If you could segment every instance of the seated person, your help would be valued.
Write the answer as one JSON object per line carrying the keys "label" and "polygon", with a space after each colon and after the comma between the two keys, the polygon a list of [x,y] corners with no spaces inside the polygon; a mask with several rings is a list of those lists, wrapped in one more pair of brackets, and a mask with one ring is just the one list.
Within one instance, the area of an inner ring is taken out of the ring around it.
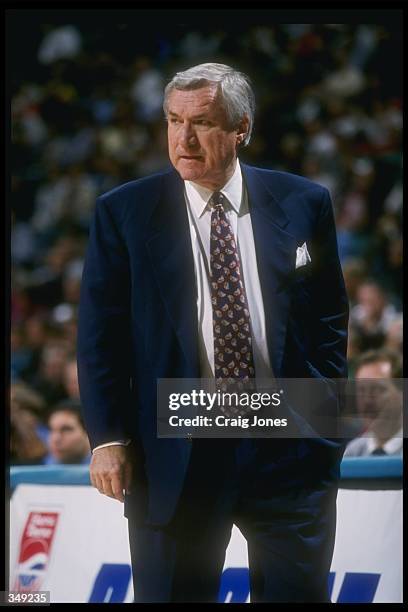
{"label": "seated person", "polygon": [[402,455],[403,438],[402,429],[402,393],[393,379],[399,378],[403,375],[399,355],[389,350],[382,349],[369,351],[361,355],[357,361],[355,370],[357,411],[363,426],[363,433],[354,439],[347,445],[344,456],[395,455]]}
{"label": "seated person", "polygon": [[16,381],[11,384],[10,391],[10,465],[41,465],[48,451],[47,441],[48,439],[48,429],[45,423],[46,419],[45,413],[46,409],[46,404],[43,398],[35,391],[22,381]]}
{"label": "seated person", "polygon": [[91,451],[87,434],[85,430],[79,406],[79,402],[72,400],[66,400],[57,404],[51,412],[48,419],[49,435],[48,446],[49,444],[49,452],[42,464],[86,464],[90,463],[91,457]]}

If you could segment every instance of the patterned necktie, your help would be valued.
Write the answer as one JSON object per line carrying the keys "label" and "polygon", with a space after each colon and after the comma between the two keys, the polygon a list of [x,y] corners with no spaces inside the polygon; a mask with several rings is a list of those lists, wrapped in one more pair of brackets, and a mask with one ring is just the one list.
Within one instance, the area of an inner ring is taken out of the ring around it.
{"label": "patterned necktie", "polygon": [[210,251],[211,281],[211,293],[213,313],[214,356],[215,376],[216,382],[225,390],[229,383],[235,383],[240,389],[243,385],[239,381],[248,381],[255,376],[252,346],[250,317],[245,290],[243,285],[239,255],[233,232],[224,210],[224,206],[227,200],[221,192],[215,192],[209,202],[212,209],[211,222]]}

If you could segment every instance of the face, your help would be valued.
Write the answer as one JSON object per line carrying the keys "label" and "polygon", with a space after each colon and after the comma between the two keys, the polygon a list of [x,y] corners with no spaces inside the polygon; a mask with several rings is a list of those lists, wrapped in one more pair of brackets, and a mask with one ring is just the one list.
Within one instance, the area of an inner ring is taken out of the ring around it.
{"label": "face", "polygon": [[366,312],[369,317],[380,317],[384,307],[384,297],[380,289],[376,286],[366,284],[368,285],[363,285],[359,288],[357,297],[360,305],[364,308]]}
{"label": "face", "polygon": [[376,418],[384,406],[382,399],[383,395],[389,387],[391,376],[391,364],[387,361],[378,361],[380,362],[369,363],[361,366],[357,371],[354,378],[358,381],[356,389],[357,393],[357,407],[359,415],[363,418],[368,426],[374,418]]}
{"label": "face", "polygon": [[66,360],[67,357],[66,352],[62,347],[54,347],[43,352],[41,369],[42,373],[46,379],[58,383],[61,381]]}
{"label": "face", "polygon": [[242,120],[241,125],[233,129],[229,124],[226,112],[217,94],[217,86],[209,85],[195,90],[183,91],[174,89],[170,92],[167,103],[169,158],[183,180],[189,180],[209,189],[214,190],[222,188],[232,175],[235,169],[237,145],[243,141],[247,132],[249,123],[246,118]]}
{"label": "face", "polygon": [[75,463],[81,460],[86,455],[89,450],[89,440],[84,430],[75,415],[69,412],[62,411],[58,411],[50,417],[48,425],[50,430],[49,439],[49,445],[51,453],[56,459],[62,463]]}

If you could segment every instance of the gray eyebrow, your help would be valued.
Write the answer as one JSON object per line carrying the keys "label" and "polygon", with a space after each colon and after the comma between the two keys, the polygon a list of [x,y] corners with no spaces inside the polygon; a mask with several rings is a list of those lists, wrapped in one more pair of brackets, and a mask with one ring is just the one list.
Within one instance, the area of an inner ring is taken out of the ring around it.
{"label": "gray eyebrow", "polygon": [[[210,121],[210,120],[207,115],[203,114],[201,114],[199,115],[191,117],[194,119],[205,119]],[[179,115],[178,114],[174,112],[169,110],[168,113],[170,115],[176,116],[179,117]]]}

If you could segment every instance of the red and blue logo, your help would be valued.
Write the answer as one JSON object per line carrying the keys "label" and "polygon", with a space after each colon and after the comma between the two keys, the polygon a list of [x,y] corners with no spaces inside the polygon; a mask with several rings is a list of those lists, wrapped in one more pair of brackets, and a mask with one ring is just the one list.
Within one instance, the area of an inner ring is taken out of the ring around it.
{"label": "red and blue logo", "polygon": [[59,514],[55,512],[30,512],[25,525],[21,539],[19,551],[18,562],[14,581],[13,590],[21,592],[30,592],[39,590],[43,582],[47,569],[50,556],[52,543],[57,525]]}

